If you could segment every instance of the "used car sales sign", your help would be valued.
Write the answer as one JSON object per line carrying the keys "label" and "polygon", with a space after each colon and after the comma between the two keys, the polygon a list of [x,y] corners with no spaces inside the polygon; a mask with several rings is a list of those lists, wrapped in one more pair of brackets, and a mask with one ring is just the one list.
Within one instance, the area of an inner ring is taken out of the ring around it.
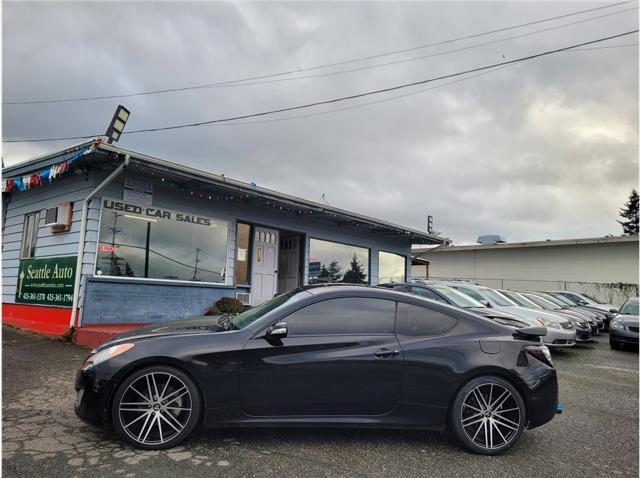
{"label": "used car sales sign", "polygon": [[42,259],[25,259],[20,261],[15,299],[16,303],[68,306],[72,307],[77,255],[67,257],[58,257]]}

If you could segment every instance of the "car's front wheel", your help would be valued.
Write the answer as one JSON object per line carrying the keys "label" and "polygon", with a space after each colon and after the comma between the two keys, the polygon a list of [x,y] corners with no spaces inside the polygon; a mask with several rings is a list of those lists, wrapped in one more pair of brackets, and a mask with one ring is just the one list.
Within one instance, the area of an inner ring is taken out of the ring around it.
{"label": "car's front wheel", "polygon": [[515,443],[522,433],[526,424],[526,410],[524,402],[520,394],[508,381],[496,376],[484,376],[473,379],[463,386],[455,397],[451,408],[450,419],[450,427],[455,437],[468,449],[476,453],[488,455],[497,455],[503,453]]}
{"label": "car's front wheel", "polygon": [[173,447],[185,439],[193,430],[199,421],[201,406],[201,400],[197,386],[190,377],[176,368],[165,366],[152,366],[135,371],[120,384],[115,394],[112,404],[112,417],[114,426],[119,435],[134,446],[144,449],[163,449]]}
{"label": "car's front wheel", "polygon": [[620,349],[621,347],[620,343],[618,342],[614,339],[610,337],[610,341],[609,339],[610,344],[610,348],[616,350]]}

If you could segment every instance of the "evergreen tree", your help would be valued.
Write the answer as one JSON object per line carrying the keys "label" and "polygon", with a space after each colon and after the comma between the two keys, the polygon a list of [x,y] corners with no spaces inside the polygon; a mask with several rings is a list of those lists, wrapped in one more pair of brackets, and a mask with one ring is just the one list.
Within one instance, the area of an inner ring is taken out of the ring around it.
{"label": "evergreen tree", "polygon": [[363,266],[359,263],[358,259],[355,253],[350,263],[350,269],[345,272],[342,282],[349,283],[365,283],[366,275],[364,272]]}
{"label": "evergreen tree", "polygon": [[329,264],[328,271],[332,283],[340,282],[342,277],[341,267],[339,265],[338,261],[334,260]]}
{"label": "evergreen tree", "polygon": [[616,221],[621,224],[625,235],[638,235],[639,231],[639,199],[638,192],[633,188],[628,200],[620,211],[620,215],[623,219],[623,221]]}
{"label": "evergreen tree", "polygon": [[318,277],[321,278],[325,278],[330,277],[330,273],[325,264],[322,264],[320,270]]}

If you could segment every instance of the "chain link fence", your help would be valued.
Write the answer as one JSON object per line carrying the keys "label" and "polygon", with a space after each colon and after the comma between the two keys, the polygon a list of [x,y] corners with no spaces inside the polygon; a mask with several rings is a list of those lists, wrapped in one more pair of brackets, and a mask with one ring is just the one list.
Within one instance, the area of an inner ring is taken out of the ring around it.
{"label": "chain link fence", "polygon": [[638,284],[626,283],[597,283],[573,281],[553,280],[537,280],[502,278],[481,278],[459,277],[426,277],[414,276],[413,279],[445,280],[458,280],[467,281],[497,289],[505,289],[527,291],[543,291],[564,290],[582,293],[586,294],[604,303],[608,303],[620,306],[630,297],[638,297],[639,293],[639,288]]}

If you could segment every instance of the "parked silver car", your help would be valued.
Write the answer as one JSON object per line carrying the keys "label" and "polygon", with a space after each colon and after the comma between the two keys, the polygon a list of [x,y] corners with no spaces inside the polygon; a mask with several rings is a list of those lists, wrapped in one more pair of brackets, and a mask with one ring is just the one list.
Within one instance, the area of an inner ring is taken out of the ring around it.
{"label": "parked silver car", "polygon": [[550,347],[575,347],[576,331],[571,322],[566,319],[562,318],[543,310],[538,310],[522,307],[493,289],[487,287],[469,283],[453,282],[441,282],[444,284],[468,295],[479,301],[487,306],[502,310],[537,325],[544,325],[547,329],[547,335],[542,337],[544,344]]}
{"label": "parked silver car", "polygon": [[[600,311],[606,315],[607,321],[610,321],[617,312],[618,314],[618,307],[612,304],[603,303],[583,293],[578,293],[570,291],[551,291],[552,293],[560,295],[572,301],[577,305],[586,307]],[[604,329],[607,323],[603,323],[603,327]]]}
{"label": "parked silver car", "polygon": [[578,311],[573,311],[567,308],[563,308],[547,300],[532,293],[525,292],[505,291],[500,290],[500,292],[505,294],[520,305],[525,307],[541,309],[565,318],[573,324],[576,330],[576,342],[586,342],[592,340],[593,329],[598,333],[598,326],[594,319],[594,329],[587,317]]}

